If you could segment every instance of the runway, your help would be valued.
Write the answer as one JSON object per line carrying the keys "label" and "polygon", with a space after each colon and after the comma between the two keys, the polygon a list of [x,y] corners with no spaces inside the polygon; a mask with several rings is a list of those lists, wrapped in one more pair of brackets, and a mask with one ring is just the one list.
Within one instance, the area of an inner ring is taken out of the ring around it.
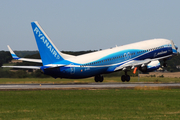
{"label": "runway", "polygon": [[85,84],[79,83],[74,83],[69,84],[1,84],[0,86],[0,90],[30,90],[51,89],[83,89],[133,89],[137,87],[159,87],[176,88],[180,88],[180,83],[83,83]]}

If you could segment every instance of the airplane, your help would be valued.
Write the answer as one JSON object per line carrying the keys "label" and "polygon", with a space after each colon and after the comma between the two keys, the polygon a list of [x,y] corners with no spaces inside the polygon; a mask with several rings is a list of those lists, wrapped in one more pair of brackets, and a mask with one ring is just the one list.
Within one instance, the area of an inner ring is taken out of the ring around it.
{"label": "airplane", "polygon": [[153,71],[159,68],[160,64],[159,60],[163,60],[163,66],[167,66],[166,61],[179,53],[177,51],[178,48],[173,42],[172,40],[164,39],[155,39],[147,40],[130,44],[107,49],[81,55],[76,56],[65,54],[59,51],[38,23],[39,22],[35,21],[30,23],[31,25],[39,51],[41,59],[36,59],[22,58],[18,57],[8,45],[8,48],[13,58],[17,60],[33,62],[42,63],[42,66],[1,66],[3,67],[7,67],[27,69],[40,69],[44,74],[49,75],[55,78],[67,78],[76,79],[83,78],[94,77],[95,82],[103,82],[104,78],[103,78],[102,74],[105,74],[120,71],[124,71],[126,75],[122,75],[121,78],[122,82],[130,82],[130,76],[126,73],[133,68],[135,73],[137,69],[144,73]]}

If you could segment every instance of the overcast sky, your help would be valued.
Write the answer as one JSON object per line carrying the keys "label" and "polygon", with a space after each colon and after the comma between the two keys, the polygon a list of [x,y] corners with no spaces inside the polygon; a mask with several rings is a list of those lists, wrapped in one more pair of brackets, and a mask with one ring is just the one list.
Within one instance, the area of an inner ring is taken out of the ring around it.
{"label": "overcast sky", "polygon": [[131,43],[149,39],[160,38],[164,38],[173,40],[176,45],[180,48],[180,0],[1,0],[0,7],[0,50],[8,50],[6,45],[10,45],[13,50],[37,50],[37,48],[31,26],[31,21],[38,21],[41,26],[54,43],[59,50],[71,51],[90,50],[95,50],[104,49]]}

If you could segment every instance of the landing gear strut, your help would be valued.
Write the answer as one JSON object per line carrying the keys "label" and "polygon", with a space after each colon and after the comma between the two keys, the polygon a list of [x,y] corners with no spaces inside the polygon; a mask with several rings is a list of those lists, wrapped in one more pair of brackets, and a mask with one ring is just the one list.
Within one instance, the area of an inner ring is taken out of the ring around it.
{"label": "landing gear strut", "polygon": [[167,67],[167,63],[164,62],[163,65],[163,67]]}
{"label": "landing gear strut", "polygon": [[129,82],[130,81],[130,77],[131,76],[127,75],[127,71],[125,71],[125,75],[122,75],[121,78],[122,82],[126,82],[125,81]]}
{"label": "landing gear strut", "polygon": [[95,81],[96,82],[103,82],[104,78],[102,77],[104,76],[98,75],[97,76],[96,75],[94,79]]}
{"label": "landing gear strut", "polygon": [[163,63],[163,67],[167,67],[166,59],[162,60],[165,61]]}

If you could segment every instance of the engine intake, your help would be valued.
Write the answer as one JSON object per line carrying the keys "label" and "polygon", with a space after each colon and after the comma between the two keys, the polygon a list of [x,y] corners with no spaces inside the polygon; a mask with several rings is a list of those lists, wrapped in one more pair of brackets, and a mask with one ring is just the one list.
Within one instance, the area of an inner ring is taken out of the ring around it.
{"label": "engine intake", "polygon": [[157,70],[160,66],[160,62],[157,60],[153,61],[150,62],[150,63],[145,66],[141,67],[139,67],[139,70],[144,73],[149,72],[151,72]]}

